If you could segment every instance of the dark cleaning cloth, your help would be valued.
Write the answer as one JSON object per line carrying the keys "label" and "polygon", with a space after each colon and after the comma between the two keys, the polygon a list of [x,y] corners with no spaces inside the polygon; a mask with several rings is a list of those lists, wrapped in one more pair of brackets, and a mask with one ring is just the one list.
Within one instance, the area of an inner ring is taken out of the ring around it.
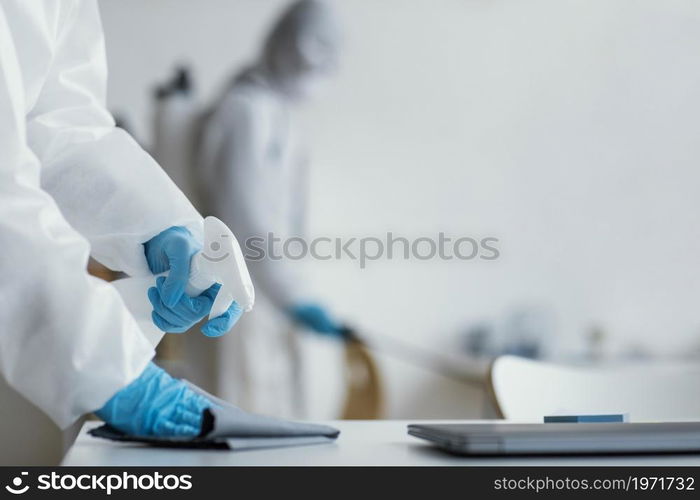
{"label": "dark cleaning cloth", "polygon": [[204,412],[204,420],[201,434],[196,437],[150,437],[127,435],[107,425],[88,431],[91,436],[118,441],[139,442],[155,446],[187,448],[204,448],[238,450],[326,443],[334,441],[340,433],[337,429],[324,425],[300,422],[295,422],[249,413],[231,404],[208,394],[194,385],[190,384],[193,389],[210,399],[216,405]]}

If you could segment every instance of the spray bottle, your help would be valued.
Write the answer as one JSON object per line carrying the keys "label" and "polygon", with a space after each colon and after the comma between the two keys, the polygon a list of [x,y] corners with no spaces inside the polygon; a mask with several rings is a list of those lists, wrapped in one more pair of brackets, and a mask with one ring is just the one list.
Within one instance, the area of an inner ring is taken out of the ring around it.
{"label": "spray bottle", "polygon": [[[254,306],[254,289],[240,245],[231,231],[223,222],[215,217],[210,216],[204,219],[204,245],[202,251],[191,258],[190,278],[185,292],[191,296],[197,296],[217,282],[221,285],[210,311],[209,318],[214,318],[224,313],[235,300],[246,313]],[[131,277],[112,282],[119,292],[127,307],[139,324],[142,330],[154,346],[159,343],[164,333],[155,326],[151,319],[151,305],[147,297],[147,290],[155,284],[155,276]]]}

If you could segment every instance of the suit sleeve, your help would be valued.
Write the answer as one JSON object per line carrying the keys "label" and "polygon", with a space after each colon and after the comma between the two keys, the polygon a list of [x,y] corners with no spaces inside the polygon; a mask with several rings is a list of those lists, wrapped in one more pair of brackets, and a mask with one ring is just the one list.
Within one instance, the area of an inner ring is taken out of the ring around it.
{"label": "suit sleeve", "polygon": [[81,0],[73,3],[59,32],[53,62],[40,96],[28,117],[28,143],[42,165],[42,186],[54,199],[68,222],[91,243],[93,258],[111,268],[132,275],[148,274],[142,244],[169,226],[183,225],[201,239],[202,218],[188,200],[153,159],[124,131],[116,127],[112,117],[105,107],[106,82],[107,74],[103,34],[96,2],[92,0]]}
{"label": "suit sleeve", "polygon": [[66,427],[81,415],[101,407],[112,395],[139,375],[154,353],[113,287],[86,274],[89,244],[66,220],[52,198],[40,185],[40,163],[27,143],[24,94],[21,73],[7,19],[0,4],[0,145],[0,241],[2,245],[0,270],[0,372],[9,385],[46,413],[61,427]]}

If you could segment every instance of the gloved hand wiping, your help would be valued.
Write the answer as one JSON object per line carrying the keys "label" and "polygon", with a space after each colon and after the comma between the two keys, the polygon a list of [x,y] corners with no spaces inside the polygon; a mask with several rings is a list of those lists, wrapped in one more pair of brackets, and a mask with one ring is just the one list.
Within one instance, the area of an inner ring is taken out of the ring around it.
{"label": "gloved hand wiping", "polygon": [[203,420],[203,411],[212,406],[211,402],[191,389],[186,383],[172,377],[163,370],[151,362],[137,379],[114,395],[103,407],[95,412],[97,416],[113,427],[127,434],[141,436],[169,436],[194,437],[200,434]]}

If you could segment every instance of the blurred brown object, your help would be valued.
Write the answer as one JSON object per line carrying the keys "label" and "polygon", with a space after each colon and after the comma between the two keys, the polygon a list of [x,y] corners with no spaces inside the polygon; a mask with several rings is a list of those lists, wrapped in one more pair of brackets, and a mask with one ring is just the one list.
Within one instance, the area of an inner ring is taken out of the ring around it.
{"label": "blurred brown object", "polygon": [[96,277],[108,282],[114,281],[120,277],[120,273],[113,271],[91,258],[88,260],[88,265],[87,269],[89,274]]}
{"label": "blurred brown object", "polygon": [[364,419],[382,419],[384,414],[384,401],[383,386],[380,371],[372,354],[363,343],[355,338],[349,338],[345,343],[345,357],[347,394],[344,408],[341,419],[357,420]]}

